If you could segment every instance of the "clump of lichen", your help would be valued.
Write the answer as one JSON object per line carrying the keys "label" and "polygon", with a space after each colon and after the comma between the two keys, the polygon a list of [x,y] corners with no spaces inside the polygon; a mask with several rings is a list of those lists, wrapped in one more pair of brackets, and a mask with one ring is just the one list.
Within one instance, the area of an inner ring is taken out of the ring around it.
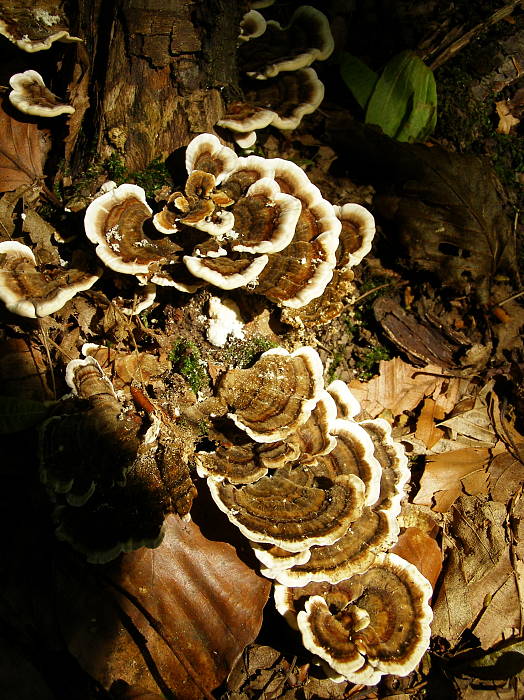
{"label": "clump of lichen", "polygon": [[173,369],[184,377],[196,395],[207,380],[207,375],[205,369],[205,364],[202,359],[199,349],[194,342],[181,338],[176,340],[168,357],[173,366]]}
{"label": "clump of lichen", "polygon": [[276,346],[277,344],[262,336],[254,336],[246,340],[237,340],[230,344],[224,352],[223,360],[228,366],[236,368],[246,368],[253,364],[260,356],[264,352]]}

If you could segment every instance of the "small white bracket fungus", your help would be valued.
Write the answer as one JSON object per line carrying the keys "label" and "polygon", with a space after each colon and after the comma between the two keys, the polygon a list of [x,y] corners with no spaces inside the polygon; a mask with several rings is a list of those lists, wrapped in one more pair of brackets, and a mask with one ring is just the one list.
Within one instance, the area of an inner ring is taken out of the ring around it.
{"label": "small white bracket fungus", "polygon": [[262,35],[266,29],[266,19],[257,11],[253,9],[245,13],[240,23],[240,33],[238,38],[242,41],[248,41]]}
{"label": "small white bracket fungus", "polygon": [[75,112],[74,107],[61,102],[58,97],[51,92],[46,86],[42,77],[39,73],[33,70],[29,70],[13,75],[9,80],[12,90],[9,94],[9,100],[19,110],[24,113],[36,116],[53,117],[63,114],[71,114]]}
{"label": "small white bracket fungus", "polygon": [[350,247],[346,252],[349,259],[345,267],[352,267],[361,262],[371,249],[376,230],[374,216],[364,207],[355,203],[347,203],[342,206],[333,206],[336,216],[341,220],[343,237],[351,242]]}
{"label": "small white bracket fungus", "polygon": [[195,170],[201,170],[213,174],[216,181],[216,185],[219,185],[230,172],[235,168],[238,158],[234,151],[228,147],[223,145],[215,135],[207,133],[203,133],[193,139],[187,146],[185,162],[188,176]]}

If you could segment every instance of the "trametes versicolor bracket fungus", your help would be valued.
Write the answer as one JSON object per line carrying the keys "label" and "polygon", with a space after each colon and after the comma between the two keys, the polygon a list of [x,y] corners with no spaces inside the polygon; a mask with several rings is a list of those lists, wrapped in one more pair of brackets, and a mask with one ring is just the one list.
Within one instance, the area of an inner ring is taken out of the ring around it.
{"label": "trametes versicolor bracket fungus", "polygon": [[324,389],[322,364],[314,348],[302,347],[291,353],[279,347],[265,352],[251,368],[228,370],[219,381],[215,398],[198,405],[211,423],[209,436],[219,445],[214,452],[198,452],[198,474],[206,478],[215,503],[251,542],[264,575],[276,581],[275,597],[277,608],[301,634],[305,647],[325,662],[332,678],[375,685],[383,674],[407,675],[418,663],[428,646],[432,614],[430,606],[431,586],[415,567],[389,551],[399,536],[398,516],[410,473],[403,447],[393,439],[390,425],[382,419],[356,421],[361,408],[347,386],[337,379]]}
{"label": "trametes versicolor bracket fungus", "polygon": [[324,87],[313,68],[308,67],[316,60],[326,60],[335,48],[327,17],[313,6],[303,5],[296,10],[287,26],[283,27],[279,22],[272,20],[266,22],[263,16],[253,8],[243,16],[240,29],[239,65],[246,78],[243,85],[245,99],[228,105],[226,114],[216,125],[232,131],[237,142],[243,149],[252,146],[256,140],[256,131],[270,125],[282,130],[296,129],[305,115],[317,110],[324,97]]}
{"label": "trametes versicolor bracket fungus", "polygon": [[41,75],[32,69],[27,71],[13,75],[9,82],[12,89],[9,95],[10,102],[21,112],[35,116],[49,117],[53,117],[65,114],[71,114],[75,112],[75,108],[63,102],[47,88]]}
{"label": "trametes versicolor bracket fungus", "polygon": [[11,3],[1,3],[0,8],[0,33],[19,48],[24,51],[32,53],[51,48],[54,42],[76,43],[83,40],[70,34],[67,20],[62,3],[51,0],[45,3],[45,8],[29,0],[23,0],[23,2]]}
{"label": "trametes versicolor bracket fungus", "polygon": [[96,268],[80,253],[73,257],[71,264],[67,266],[49,265],[39,266],[31,248],[17,241],[2,241],[0,245],[0,297],[9,311],[25,317],[34,318],[46,316],[62,308],[66,302],[79,292],[91,288],[101,275],[101,268]]}
{"label": "trametes versicolor bracket fungus", "polygon": [[337,275],[348,275],[351,267],[369,250],[375,229],[372,215],[357,203],[336,208],[325,199],[300,167],[284,159],[267,159],[257,156],[239,157],[212,134],[202,134],[191,141],[186,150],[187,181],[184,191],[170,194],[163,210],[154,214],[146,199],[144,190],[136,185],[123,184],[102,194],[89,205],[85,217],[86,236],[96,245],[96,253],[107,266],[118,272],[136,275],[140,281],[173,287],[190,293],[207,283],[226,290],[241,288],[261,294],[277,304],[290,309],[300,309],[321,296],[337,271]]}
{"label": "trametes versicolor bracket fungus", "polygon": [[[148,414],[143,421],[133,408],[118,398],[110,381],[95,358],[89,356],[71,361],[66,367],[66,382],[72,391],[54,415],[42,424],[39,437],[40,477],[52,496],[58,537],[68,542],[93,563],[104,563],[127,551],[143,546],[156,547],[162,540],[164,519],[170,512],[183,516],[189,512],[196,491],[189,475],[183,441],[166,428],[156,413]],[[82,352],[87,353],[91,347],[85,345]]]}

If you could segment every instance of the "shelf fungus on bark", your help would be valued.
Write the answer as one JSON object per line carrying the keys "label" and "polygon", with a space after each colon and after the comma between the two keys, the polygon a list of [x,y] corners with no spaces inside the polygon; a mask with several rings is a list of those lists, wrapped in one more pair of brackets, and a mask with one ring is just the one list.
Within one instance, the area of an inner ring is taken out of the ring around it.
{"label": "shelf fungus on bark", "polygon": [[37,318],[49,315],[60,309],[79,292],[91,288],[101,275],[101,270],[81,253],[74,254],[70,264],[63,267],[55,265],[39,265],[31,248],[17,241],[2,241],[0,245],[0,298],[11,312],[29,318]]}
{"label": "shelf fungus on bark", "polygon": [[[124,184],[105,192],[90,204],[85,215],[86,235],[96,246],[97,255],[114,271],[135,275],[144,284],[148,282],[174,287],[189,293],[206,283],[227,290],[241,288],[261,294],[284,308],[299,309],[321,296],[332,278],[338,259],[347,267],[354,263],[345,253],[338,254],[342,224],[333,207],[322,195],[299,166],[279,158],[265,159],[257,156],[239,157],[212,134],[202,134],[189,143],[186,154],[187,181],[184,192],[177,191],[168,196],[164,210],[154,214],[146,199],[144,190],[136,185]],[[372,217],[366,212],[368,225]],[[352,254],[358,254],[354,244]]]}
{"label": "shelf fungus on bark", "polygon": [[162,539],[162,527],[166,514],[174,512],[181,516],[189,512],[195,492],[184,457],[183,448],[163,426],[155,415],[145,419],[146,425],[131,406],[124,406],[117,397],[111,383],[94,357],[70,361],[66,369],[66,381],[72,392],[53,416],[44,422],[39,432],[40,478],[51,494],[56,507],[54,513],[58,537],[69,542],[92,562],[103,563],[123,552],[143,546],[156,547]]}
{"label": "shelf fungus on bark", "polygon": [[22,50],[31,53],[49,49],[55,41],[70,43],[81,42],[80,38],[71,35],[62,3],[51,0],[44,8],[31,2],[14,3],[2,3],[0,7],[0,33]]}
{"label": "shelf fungus on bark", "polygon": [[302,635],[304,646],[323,660],[332,673],[339,675],[339,680],[346,679],[354,683],[370,685],[378,683],[383,674],[407,675],[418,665],[429,643],[432,612],[429,603],[432,593],[431,585],[414,566],[394,554],[379,555],[367,571],[335,584],[313,583],[301,588],[288,588],[276,585],[275,598],[277,607],[290,623],[298,627]]}
{"label": "shelf fungus on bark", "polygon": [[253,9],[242,17],[238,60],[243,78],[241,85],[244,93],[243,100],[231,103],[217,125],[231,131],[239,146],[248,148],[256,142],[256,131],[270,125],[282,130],[296,129],[304,116],[316,110],[324,98],[324,86],[313,69],[309,67],[315,60],[325,60],[332,54],[334,42],[326,16],[314,7],[306,5],[297,8],[286,28],[273,20],[266,22],[263,16]]}
{"label": "shelf fungus on bark", "polygon": [[275,597],[277,608],[295,628],[300,630],[305,647],[325,661],[328,675],[358,683],[375,684],[385,672],[406,675],[417,665],[429,642],[431,586],[415,567],[389,551],[399,536],[398,516],[410,473],[403,447],[393,439],[390,425],[382,419],[357,421],[361,408],[346,384],[338,380],[323,388],[321,365],[315,349],[303,347],[291,354],[279,348],[267,352],[249,369],[227,371],[220,379],[215,396],[208,406],[212,424],[211,439],[217,438],[217,451],[200,454],[199,474],[206,477],[214,502],[250,541],[264,576],[276,580]]}
{"label": "shelf fungus on bark", "polygon": [[35,116],[49,117],[53,117],[65,114],[71,114],[75,112],[75,108],[63,102],[53,93],[47,88],[41,75],[32,69],[27,71],[13,75],[10,79],[9,83],[12,89],[9,95],[10,102],[21,112]]}
{"label": "shelf fungus on bark", "polygon": [[262,35],[266,30],[266,21],[261,13],[254,9],[251,9],[244,14],[240,23],[240,32],[238,37],[240,41],[248,41]]}
{"label": "shelf fungus on bark", "polygon": [[273,475],[263,477],[255,483],[237,487],[227,483],[208,480],[211,494],[217,505],[249,540],[274,544],[291,552],[303,551],[316,544],[327,544],[337,540],[362,511],[364,487],[361,481],[353,475],[345,475],[338,477],[327,485],[317,486],[311,473],[303,469],[284,468]]}
{"label": "shelf fungus on bark", "polygon": [[267,79],[281,73],[307,67],[316,60],[326,60],[334,50],[334,42],[326,16],[322,12],[311,6],[305,5],[296,9],[287,27],[282,27],[279,22],[271,20],[267,22],[266,30],[261,36],[243,44],[239,50],[239,61],[243,70],[248,76],[260,79]]}

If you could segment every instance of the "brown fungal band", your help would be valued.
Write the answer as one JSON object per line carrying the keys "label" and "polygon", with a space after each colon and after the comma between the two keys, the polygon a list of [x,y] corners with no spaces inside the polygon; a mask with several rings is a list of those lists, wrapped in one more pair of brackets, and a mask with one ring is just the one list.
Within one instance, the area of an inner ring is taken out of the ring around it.
{"label": "brown fungal band", "polygon": [[319,593],[298,589],[301,596],[307,595],[303,610],[298,612],[297,621],[305,647],[320,657],[336,672],[354,683],[376,684],[384,674],[408,675],[418,664],[429,643],[432,614],[429,602],[432,592],[431,586],[412,564],[393,554],[384,554],[379,557],[367,571],[334,586],[320,588]]}

